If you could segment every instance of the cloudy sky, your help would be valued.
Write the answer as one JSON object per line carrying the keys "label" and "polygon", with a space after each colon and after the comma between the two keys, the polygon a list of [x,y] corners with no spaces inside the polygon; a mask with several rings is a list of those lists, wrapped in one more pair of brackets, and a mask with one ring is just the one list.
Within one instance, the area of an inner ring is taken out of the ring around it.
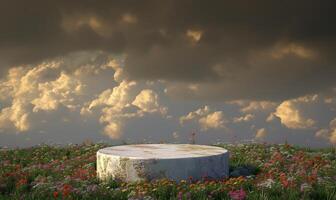
{"label": "cloudy sky", "polygon": [[336,145],[336,25],[335,1],[291,0],[276,1],[264,0],[242,1],[215,0],[211,1],[193,0],[149,1],[145,0],[99,1],[83,0],[79,1],[59,0],[55,1],[35,0],[25,1],[3,0],[0,9],[0,146],[28,146],[44,143],[62,144],[82,142],[88,140],[114,143],[129,142],[189,142],[191,133],[196,132],[196,143],[235,142],[252,141],[278,143],[286,142],[315,147]]}

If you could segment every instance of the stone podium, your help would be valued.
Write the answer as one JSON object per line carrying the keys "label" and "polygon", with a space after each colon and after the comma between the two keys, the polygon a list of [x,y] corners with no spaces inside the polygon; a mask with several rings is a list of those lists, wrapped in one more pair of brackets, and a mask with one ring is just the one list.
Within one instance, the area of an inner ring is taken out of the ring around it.
{"label": "stone podium", "polygon": [[187,179],[191,177],[195,180],[200,179],[204,177],[215,178],[215,179],[227,177],[229,174],[229,152],[223,148],[212,146],[188,144],[135,144],[133,145],[125,145],[109,147],[101,149],[97,152],[97,174],[99,179],[104,180],[111,178],[117,180],[128,182],[141,181],[149,181],[155,179],[167,178],[178,181]]}

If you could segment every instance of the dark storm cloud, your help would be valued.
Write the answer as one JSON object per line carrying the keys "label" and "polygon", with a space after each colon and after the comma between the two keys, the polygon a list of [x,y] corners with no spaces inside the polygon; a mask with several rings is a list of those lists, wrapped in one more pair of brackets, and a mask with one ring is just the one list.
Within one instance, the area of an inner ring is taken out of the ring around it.
{"label": "dark storm cloud", "polygon": [[[171,82],[169,92],[176,96],[187,97],[221,99],[283,99],[328,89],[335,85],[336,65],[335,67],[336,27],[332,24],[336,20],[335,1],[271,1],[267,0],[249,1],[144,1],[91,1],[87,0],[77,1],[32,1],[11,1],[1,1],[0,12],[0,63],[3,69],[13,65],[31,63],[77,51],[102,50],[117,54],[127,54],[125,68],[130,76],[135,79],[163,79]],[[187,30],[202,33],[198,41],[187,36]],[[187,87],[189,83],[198,84],[198,89],[191,93]]]}

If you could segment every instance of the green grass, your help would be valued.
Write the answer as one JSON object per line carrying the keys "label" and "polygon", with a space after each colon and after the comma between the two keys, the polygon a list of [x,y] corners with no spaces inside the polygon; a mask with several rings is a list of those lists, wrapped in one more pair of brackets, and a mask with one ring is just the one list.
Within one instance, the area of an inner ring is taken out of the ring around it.
{"label": "green grass", "polygon": [[96,151],[107,144],[96,144],[86,145],[70,145],[65,147],[49,146],[45,145],[24,149],[0,150],[0,199],[105,199],[215,199],[246,199],[250,200],[285,199],[319,199],[336,200],[336,148],[316,149],[301,148],[296,146],[282,145],[249,144],[231,145],[217,145],[230,150],[230,169],[232,173],[241,168],[250,169],[250,175],[246,177],[232,177],[221,180],[185,180],[178,182],[165,179],[150,182],[124,183],[113,180],[102,182],[96,178]]}

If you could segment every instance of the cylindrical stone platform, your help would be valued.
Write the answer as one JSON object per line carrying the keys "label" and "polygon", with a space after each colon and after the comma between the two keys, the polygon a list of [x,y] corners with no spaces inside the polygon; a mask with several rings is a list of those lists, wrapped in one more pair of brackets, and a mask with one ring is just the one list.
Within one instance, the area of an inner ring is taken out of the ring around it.
{"label": "cylindrical stone platform", "polygon": [[133,145],[127,145],[117,146],[100,149],[97,153],[97,175],[102,181],[111,178],[117,180],[128,182],[141,181],[143,180],[148,181],[155,179],[167,178],[178,181],[187,179],[191,177],[194,179],[199,179],[205,177],[215,178],[215,179],[227,177],[229,173],[229,155],[228,151],[222,148],[213,146],[186,144],[137,144]]}

